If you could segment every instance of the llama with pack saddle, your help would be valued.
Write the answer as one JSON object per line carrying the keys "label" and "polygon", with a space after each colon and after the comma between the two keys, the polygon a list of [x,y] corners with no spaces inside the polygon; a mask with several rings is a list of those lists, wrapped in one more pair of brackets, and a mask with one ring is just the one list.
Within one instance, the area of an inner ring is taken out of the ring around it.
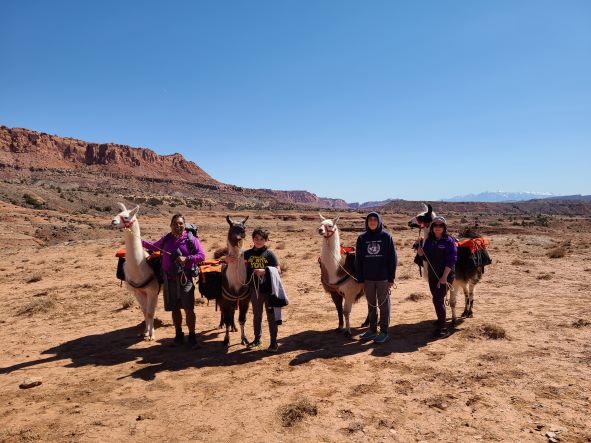
{"label": "llama with pack saddle", "polygon": [[[488,244],[488,240],[473,232],[470,239],[458,242],[458,257],[455,267],[455,276],[450,293],[449,302],[452,314],[452,327],[458,323],[456,311],[457,297],[460,288],[463,292],[465,297],[465,308],[461,316],[463,318],[473,318],[474,293],[475,287],[481,280],[484,273],[484,267],[492,262],[486,251]],[[415,248],[421,245],[425,238],[422,234],[423,231],[428,233],[431,223],[436,216],[431,205],[424,205],[424,211],[418,214],[407,223],[410,228],[419,228],[419,240],[415,244]],[[428,270],[429,265],[427,260],[418,261],[423,276],[428,280]]]}
{"label": "llama with pack saddle", "polygon": [[111,225],[123,231],[125,243],[125,263],[123,268],[126,288],[135,296],[144,316],[145,328],[143,335],[144,339],[151,341],[155,339],[154,322],[154,316],[161,287],[153,270],[146,260],[148,255],[142,246],[138,218],[139,205],[129,211],[123,203],[118,203],[121,210],[112,220]]}
{"label": "llama with pack saddle", "polygon": [[226,259],[226,263],[222,270],[222,287],[221,296],[218,300],[218,303],[226,330],[224,340],[225,346],[229,345],[230,339],[230,331],[234,322],[234,314],[237,308],[239,311],[239,321],[241,336],[241,343],[246,346],[249,343],[245,333],[245,327],[246,317],[250,301],[250,295],[249,286],[247,280],[247,269],[244,257],[243,245],[245,236],[245,224],[249,217],[248,216],[240,221],[235,221],[227,215],[226,219],[229,225],[227,240],[227,245],[228,251]]}
{"label": "llama with pack saddle", "polygon": [[339,232],[337,225],[339,217],[337,217],[333,220],[325,218],[320,214],[321,222],[318,231],[323,238],[319,261],[321,270],[321,282],[326,292],[330,294],[333,301],[336,307],[339,321],[337,331],[339,332],[344,331],[346,337],[351,337],[350,320],[350,314],[352,309],[352,305],[364,295],[363,285],[357,282],[354,276],[354,270],[347,258],[347,254],[341,255],[341,248]]}

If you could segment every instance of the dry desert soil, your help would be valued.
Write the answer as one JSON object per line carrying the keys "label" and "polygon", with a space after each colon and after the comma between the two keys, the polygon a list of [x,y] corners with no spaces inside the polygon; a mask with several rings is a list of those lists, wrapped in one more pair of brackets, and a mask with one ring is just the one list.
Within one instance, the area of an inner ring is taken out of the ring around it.
{"label": "dry desert soil", "polygon": [[[391,339],[381,346],[357,340],[368,309],[364,298],[352,308],[353,338],[335,332],[337,321],[334,305],[322,289],[317,261],[322,240],[317,233],[319,219],[315,212],[250,212],[247,227],[263,226],[271,230],[270,248],[277,252],[285,271],[283,278],[291,303],[284,315],[277,355],[239,345],[239,333],[232,333],[230,347],[225,349],[215,306],[198,299],[196,307],[198,332],[204,348],[197,350],[170,347],[175,328],[159,301],[155,342],[138,339],[143,316],[115,278],[115,250],[121,245],[122,233],[108,229],[109,217],[27,209],[0,202],[0,236],[4,251],[0,265],[0,344],[0,441],[209,441],[218,442],[261,441],[293,442],[306,441],[591,441],[591,220],[572,217],[552,217],[547,227],[492,215],[479,221],[485,226],[493,261],[476,290],[474,318],[465,319],[446,339],[432,340],[434,311],[425,281],[419,277],[411,246],[418,233],[407,228],[408,215],[384,214],[385,223],[393,234],[399,253],[397,287],[392,294]],[[209,258],[225,242],[227,213],[190,211],[185,218],[200,225],[200,236]],[[156,239],[167,231],[168,217],[139,215],[143,238]],[[353,245],[364,214],[342,213],[342,243]],[[466,214],[449,217],[453,232],[473,216]],[[27,379],[42,381],[40,385],[26,389],[18,387]],[[249,312],[246,331],[252,340],[252,318]],[[265,322],[263,340],[269,343]]]}

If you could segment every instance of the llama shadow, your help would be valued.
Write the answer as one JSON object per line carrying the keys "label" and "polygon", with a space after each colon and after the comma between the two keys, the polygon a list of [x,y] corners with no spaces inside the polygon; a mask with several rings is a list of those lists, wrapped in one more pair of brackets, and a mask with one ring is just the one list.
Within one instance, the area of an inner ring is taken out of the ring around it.
{"label": "llama shadow", "polygon": [[[173,372],[190,368],[227,367],[254,362],[275,355],[262,350],[250,351],[239,343],[239,334],[232,334],[233,341],[228,350],[220,340],[223,334],[222,330],[211,329],[197,335],[204,347],[197,350],[191,350],[186,346],[172,347],[172,337],[158,340],[160,346],[138,347],[133,346],[143,341],[137,334],[144,329],[134,326],[98,334],[83,336],[48,349],[41,353],[48,357],[0,368],[0,374],[7,374],[15,371],[62,360],[70,360],[64,367],[75,368],[90,366],[114,366],[132,362],[141,367],[119,378],[129,377],[149,381],[154,380],[159,372],[166,371]],[[279,353],[299,352],[289,363],[292,367],[320,358],[327,359],[364,353],[371,348],[371,356],[382,357],[397,353],[415,352],[433,340],[430,334],[433,328],[432,321],[424,321],[416,324],[399,324],[390,328],[390,341],[380,345],[347,338],[333,330],[317,331],[304,331],[279,339],[280,346]],[[237,351],[227,352],[236,346],[240,347]]]}
{"label": "llama shadow", "polygon": [[[362,341],[358,339],[347,339],[333,331],[304,331],[286,338],[283,350],[289,351],[304,350],[288,363],[292,366],[304,364],[316,359],[328,359],[364,353],[371,349],[371,355],[377,357],[384,357],[394,354],[415,352],[436,339],[432,337],[433,325],[433,320],[409,324],[397,324],[389,328],[389,340],[381,344],[376,344],[371,341]],[[361,332],[353,328],[354,336]]]}

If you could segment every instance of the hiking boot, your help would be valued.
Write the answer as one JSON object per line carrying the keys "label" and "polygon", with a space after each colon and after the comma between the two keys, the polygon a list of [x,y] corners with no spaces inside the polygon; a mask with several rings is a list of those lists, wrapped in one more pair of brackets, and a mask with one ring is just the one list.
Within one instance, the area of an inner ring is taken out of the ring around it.
{"label": "hiking boot", "polygon": [[268,348],[267,347],[267,352],[275,353],[278,352],[278,344],[276,340],[272,340],[270,344]]}
{"label": "hiking boot", "polygon": [[181,332],[177,332],[173,341],[174,344],[176,345],[180,345],[184,343],[184,334],[181,330]]}
{"label": "hiking boot", "polygon": [[259,349],[262,345],[262,343],[260,339],[256,339],[247,345],[248,350],[249,349],[254,350]]}
{"label": "hiking boot", "polygon": [[379,344],[383,343],[389,339],[389,335],[388,334],[384,332],[381,332],[377,335],[376,335],[374,339],[374,343],[378,343]]}
{"label": "hiking boot", "polygon": [[191,349],[195,350],[201,348],[201,346],[197,341],[195,333],[189,333],[188,339],[187,342]]}
{"label": "hiking boot", "polygon": [[368,340],[372,340],[376,338],[377,334],[377,333],[371,330],[369,330],[359,336],[359,339],[364,341]]}

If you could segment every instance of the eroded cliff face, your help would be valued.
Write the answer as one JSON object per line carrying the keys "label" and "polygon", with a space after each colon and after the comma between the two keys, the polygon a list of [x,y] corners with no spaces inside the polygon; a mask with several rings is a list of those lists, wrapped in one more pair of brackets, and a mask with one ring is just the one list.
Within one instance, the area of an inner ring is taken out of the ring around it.
{"label": "eroded cliff face", "polygon": [[180,154],[160,155],[150,149],[111,143],[98,144],[70,138],[57,136],[21,128],[10,128],[0,125],[0,176],[11,178],[27,176],[34,180],[48,180],[57,183],[82,185],[90,189],[105,191],[126,188],[137,194],[143,191],[152,195],[184,195],[190,197],[206,198],[215,204],[229,206],[233,204],[244,206],[246,201],[255,201],[247,204],[268,208],[282,207],[286,205],[344,209],[348,207],[345,200],[322,198],[308,191],[280,191],[268,189],[253,189],[224,184],[214,179],[195,163],[186,159]]}
{"label": "eroded cliff face", "polygon": [[109,143],[105,144],[92,143],[70,138],[65,138],[20,128],[11,129],[0,125],[0,164],[5,167],[12,167],[21,169],[50,170],[83,170],[118,174],[133,177],[166,178],[195,183],[215,184],[219,183],[193,162],[187,160],[180,154],[160,155],[149,149]]}

